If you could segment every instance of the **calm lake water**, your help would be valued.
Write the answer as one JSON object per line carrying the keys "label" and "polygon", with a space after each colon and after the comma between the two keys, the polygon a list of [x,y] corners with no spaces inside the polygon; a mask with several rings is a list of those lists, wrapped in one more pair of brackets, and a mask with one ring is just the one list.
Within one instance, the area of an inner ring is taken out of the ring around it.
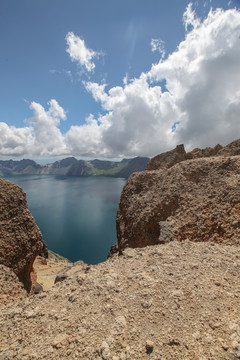
{"label": "calm lake water", "polygon": [[126,180],[121,178],[99,177],[90,177],[86,178],[72,177],[62,177],[51,175],[18,175],[5,178],[21,186],[27,194],[28,206],[38,225],[49,248],[72,261],[82,260],[89,264],[95,264],[104,261],[111,246],[117,241],[116,236],[116,214],[121,192]]}

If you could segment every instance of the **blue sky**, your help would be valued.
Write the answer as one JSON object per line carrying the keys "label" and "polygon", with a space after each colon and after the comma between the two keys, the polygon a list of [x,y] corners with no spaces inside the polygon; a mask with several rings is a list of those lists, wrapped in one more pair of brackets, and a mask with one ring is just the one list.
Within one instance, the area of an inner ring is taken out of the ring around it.
{"label": "blue sky", "polygon": [[157,0],[87,0],[0,0],[0,40],[1,46],[0,69],[0,158],[31,158],[38,159],[70,156],[83,157],[114,158],[141,156],[151,156],[170,149],[179,143],[185,143],[187,150],[197,146],[212,146],[218,143],[227,143],[240,136],[240,0],[225,1],[221,0],[192,1],[174,0],[163,1]]}

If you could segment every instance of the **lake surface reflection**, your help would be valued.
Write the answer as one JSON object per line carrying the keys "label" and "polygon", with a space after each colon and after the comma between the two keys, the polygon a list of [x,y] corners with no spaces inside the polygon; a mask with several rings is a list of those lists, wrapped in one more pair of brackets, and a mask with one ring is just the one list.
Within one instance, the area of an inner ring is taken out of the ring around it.
{"label": "lake surface reflection", "polygon": [[116,214],[121,192],[126,180],[121,178],[99,177],[89,177],[85,178],[73,177],[62,177],[51,175],[19,175],[19,176],[4,177],[20,185],[27,194],[27,199],[29,208],[37,223],[49,248],[72,261],[82,260],[89,264],[95,264],[104,261],[111,246],[117,241],[116,236]]}

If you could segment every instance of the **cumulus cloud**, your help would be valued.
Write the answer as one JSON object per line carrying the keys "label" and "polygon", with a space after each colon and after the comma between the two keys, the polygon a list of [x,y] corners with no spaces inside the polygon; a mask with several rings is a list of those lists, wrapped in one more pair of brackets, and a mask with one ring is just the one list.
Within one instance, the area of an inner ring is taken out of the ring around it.
{"label": "cumulus cloud", "polygon": [[52,156],[67,153],[67,150],[64,138],[59,129],[60,120],[66,120],[66,115],[64,109],[60,106],[56,100],[53,99],[48,102],[49,109],[45,110],[41,104],[34,102],[30,103],[30,108],[34,113],[33,117],[25,120],[25,122],[30,125],[22,128],[11,127],[4,123],[0,123],[0,154],[5,155],[22,156],[20,155],[35,156]]}
{"label": "cumulus cloud", "polygon": [[31,118],[24,121],[32,125],[33,133],[33,138],[32,151],[36,154],[43,156],[54,155],[58,155],[58,153],[66,153],[66,147],[64,143],[64,138],[59,129],[60,120],[66,120],[66,115],[64,110],[58,103],[55,99],[51,99],[48,104],[50,108],[46,111],[40,103],[32,102],[29,109],[33,110],[34,116]]}
{"label": "cumulus cloud", "polygon": [[77,155],[94,157],[98,156],[105,157],[103,156],[109,157],[109,151],[105,146],[102,137],[103,132],[108,126],[107,118],[106,121],[103,116],[101,120],[96,120],[92,114],[90,114],[86,121],[85,125],[79,126],[71,126],[70,130],[66,134],[66,140],[68,144],[70,154]]}
{"label": "cumulus cloud", "polygon": [[177,127],[174,136],[177,142],[185,142],[190,147],[212,145],[217,142],[224,143],[232,140],[240,135],[239,113],[233,122],[228,116],[229,109],[239,107],[240,103],[239,93],[240,87],[240,64],[238,60],[240,55],[240,13],[235,10],[224,11],[219,9],[210,12],[207,18],[200,24],[187,34],[186,39],[179,46],[178,51],[171,54],[165,63],[154,65],[149,73],[150,79],[159,81],[165,78],[167,86],[178,108],[178,115],[180,123]]}
{"label": "cumulus cloud", "polygon": [[86,47],[85,42],[85,41],[78,36],[76,36],[73,32],[69,32],[66,37],[67,44],[67,48],[66,50],[70,56],[70,57],[72,61],[76,61],[80,66],[85,68],[88,72],[92,72],[95,67],[95,63],[91,60],[95,57],[99,55],[99,53],[94,51],[93,50]]}
{"label": "cumulus cloud", "polygon": [[142,155],[151,156],[170,149],[180,143],[185,143],[188,149],[196,147],[212,146],[217,143],[226,144],[240,136],[240,12],[234,9],[224,11],[219,8],[215,11],[211,10],[206,19],[200,21],[197,17],[189,4],[183,18],[187,30],[185,39],[181,42],[176,50],[165,59],[160,58],[158,64],[153,64],[150,70],[134,79],[127,79],[122,86],[118,86],[108,89],[107,85],[89,81],[84,83],[85,88],[102,107],[104,114],[96,117],[90,114],[84,125],[72,126],[64,136],[59,130],[59,121],[65,119],[65,113],[56,100],[50,100],[49,109],[45,110],[40,104],[32,103],[31,107],[35,115],[28,122],[30,126],[22,129],[10,128],[5,123],[0,124],[1,153],[16,153],[23,154],[25,150],[34,154],[69,154],[81,156],[85,155],[97,157],[126,157]]}
{"label": "cumulus cloud", "polygon": [[[106,92],[102,93],[103,87],[99,89],[97,83],[87,83],[86,88],[91,91],[94,98],[101,102],[103,108],[109,112],[105,115],[98,118],[100,128],[102,128],[102,121],[105,125],[101,132],[102,137],[101,142],[105,147],[105,155],[110,156],[133,156],[153,153],[156,146],[161,141],[166,146],[170,140],[169,135],[169,126],[168,122],[171,118],[174,119],[176,115],[174,105],[168,92],[162,93],[161,86],[151,86],[148,81],[146,74],[142,74],[140,78],[134,80],[124,87],[115,87]],[[166,118],[165,123],[158,120],[162,118]]]}
{"label": "cumulus cloud", "polygon": [[17,128],[13,126],[9,126],[5,123],[4,122],[0,122],[0,153],[1,155],[5,155],[20,156],[26,154],[27,150],[27,148],[31,146],[32,140],[32,129],[28,127],[22,128]]}
{"label": "cumulus cloud", "polygon": [[[133,79],[123,87],[113,87],[106,93],[106,86],[90,82],[85,84],[87,90],[91,92],[94,99],[102,104],[103,109],[109,111],[103,117],[109,124],[102,132],[102,143],[109,154],[116,156],[152,155],[168,149],[179,143],[185,143],[188,149],[198,146],[206,146],[213,145],[219,142],[225,144],[240,136],[240,40],[240,13],[235,10],[224,11],[219,9],[215,11],[210,11],[207,18],[202,22],[196,18],[189,4],[185,14],[185,24],[191,24],[192,30],[187,33],[185,40],[180,43],[178,49],[165,60],[153,65],[149,72],[143,74],[137,79]],[[97,120],[101,123],[101,115]]]}

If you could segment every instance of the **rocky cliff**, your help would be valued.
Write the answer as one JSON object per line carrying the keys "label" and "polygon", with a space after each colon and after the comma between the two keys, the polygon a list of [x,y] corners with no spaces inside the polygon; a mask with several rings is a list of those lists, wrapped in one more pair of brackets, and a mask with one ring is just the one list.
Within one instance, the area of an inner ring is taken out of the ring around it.
{"label": "rocky cliff", "polygon": [[42,246],[42,235],[33,218],[27,206],[26,195],[20,187],[8,181],[0,179],[0,260],[0,264],[10,268],[17,276],[24,286],[27,291],[30,291],[32,284],[31,275],[33,272],[33,264],[34,260],[41,250]]}
{"label": "rocky cliff", "polygon": [[141,173],[132,174],[123,189],[118,210],[117,223],[118,247],[120,251],[127,247],[143,247],[149,245],[165,243],[174,240],[183,241],[187,239],[194,241],[206,241],[239,245],[240,241],[240,140],[225,147],[218,146],[212,149],[208,148],[204,150],[197,149],[190,153],[185,153],[184,146],[178,146],[175,150],[162,154],[151,160],[147,166],[147,170]]}

